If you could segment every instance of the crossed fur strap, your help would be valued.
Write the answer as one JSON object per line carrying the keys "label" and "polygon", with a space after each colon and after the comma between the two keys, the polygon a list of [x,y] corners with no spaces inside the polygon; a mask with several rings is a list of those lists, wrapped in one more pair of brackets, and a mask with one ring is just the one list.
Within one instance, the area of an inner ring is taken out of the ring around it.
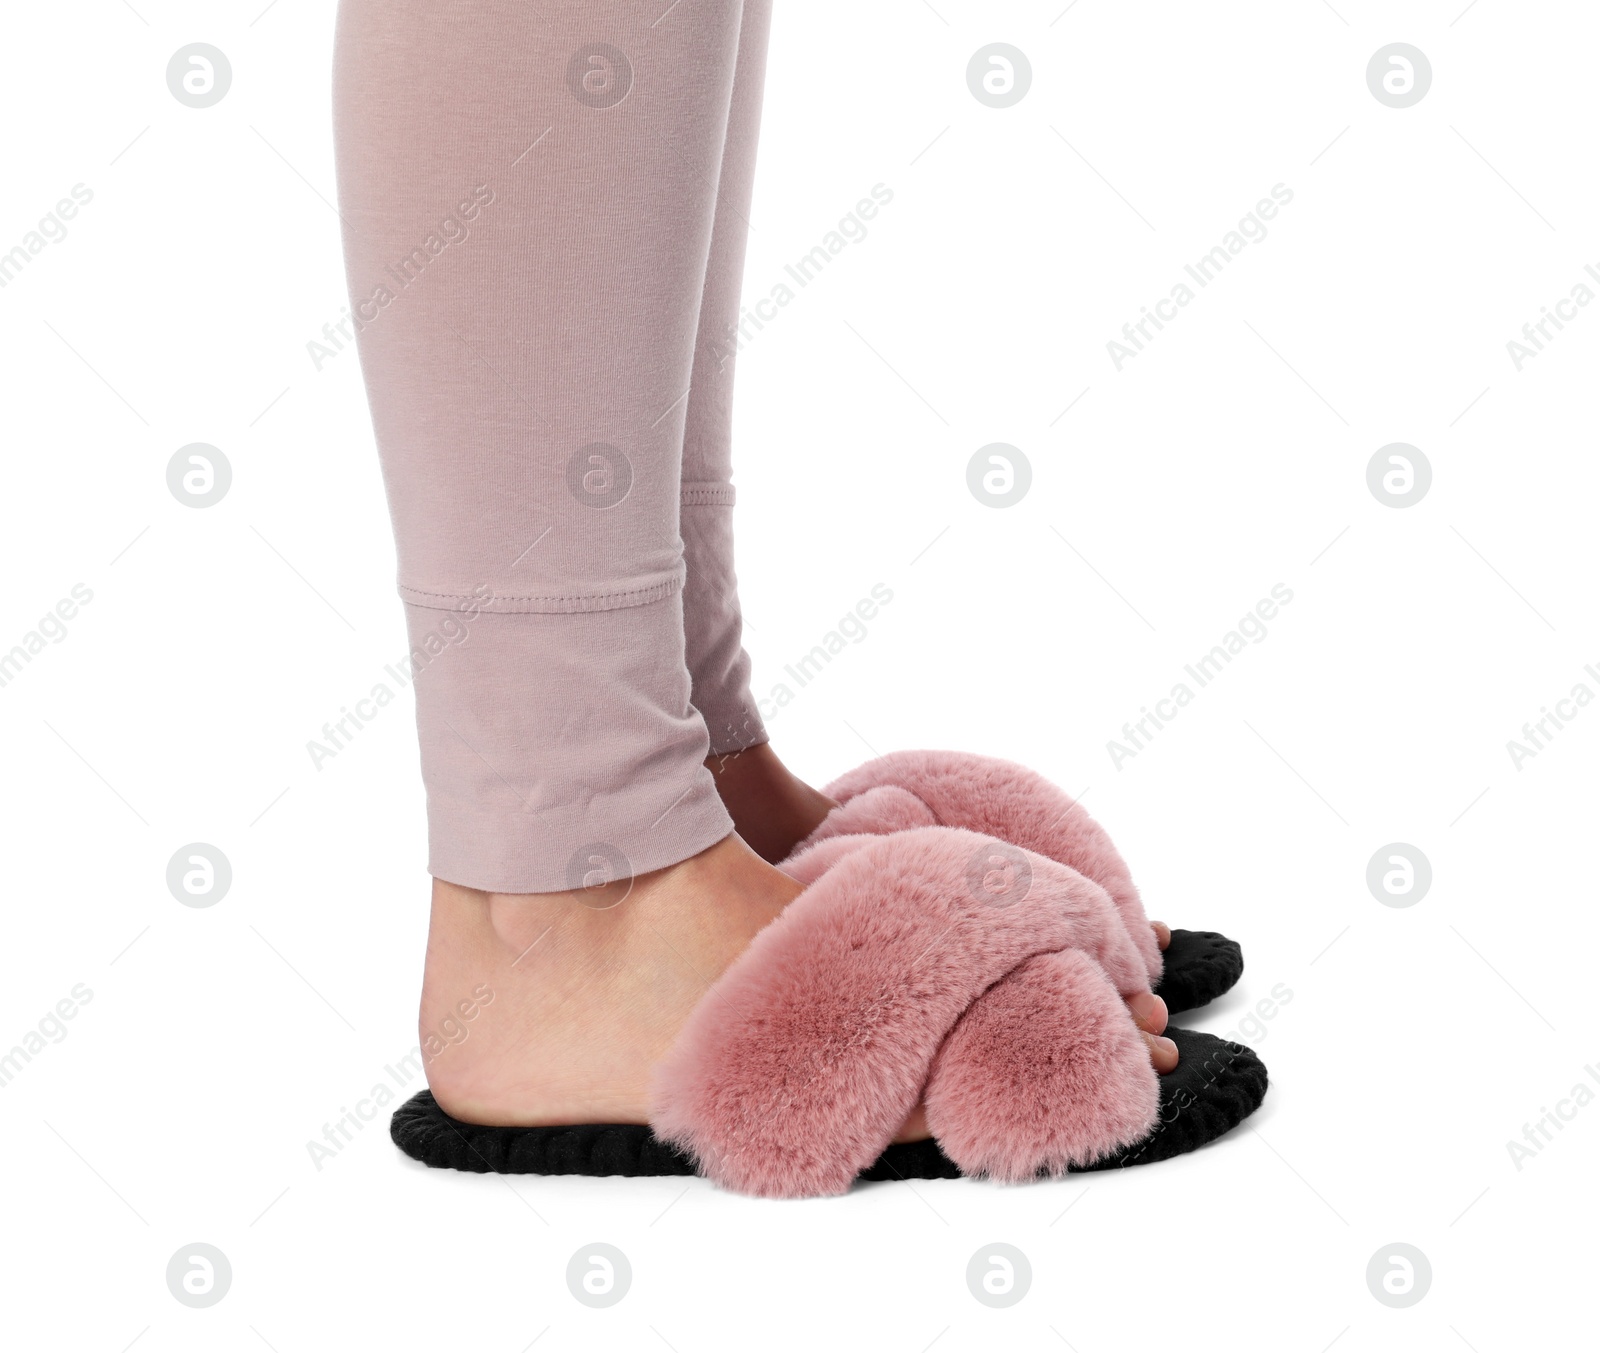
{"label": "crossed fur strap", "polygon": [[1016,1180],[1083,1164],[1146,1135],[1155,1123],[1158,1081],[1120,996],[1150,989],[1148,966],[1107,890],[1065,864],[970,831],[928,826],[890,835],[837,836],[821,842],[784,865],[807,889],[761,933],[702,999],[658,1070],[651,1123],[656,1134],[692,1154],[704,1174],[741,1193],[783,1197],[840,1193],[881,1154],[919,1099],[925,1099],[931,1131],[963,1171]]}
{"label": "crossed fur strap", "polygon": [[1018,763],[965,752],[914,750],[892,753],[864,763],[828,784],[823,792],[840,803],[803,846],[843,833],[889,833],[920,825],[944,825],[989,834],[1069,866],[1107,889],[1145,962],[1152,984],[1162,977],[1163,960],[1129,868],[1107,832],[1080,804],[1047,778]]}

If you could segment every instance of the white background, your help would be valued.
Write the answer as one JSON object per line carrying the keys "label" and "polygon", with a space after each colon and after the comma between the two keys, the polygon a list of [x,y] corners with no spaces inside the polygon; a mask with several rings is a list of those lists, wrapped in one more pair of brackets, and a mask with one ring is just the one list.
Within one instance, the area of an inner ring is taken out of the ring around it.
{"label": "white background", "polygon": [[[1240,938],[1248,967],[1237,991],[1188,1022],[1254,1043],[1274,1078],[1265,1108],[1221,1144],[1165,1165],[1010,1190],[965,1181],[866,1186],[839,1200],[755,1203],[699,1182],[472,1177],[414,1167],[374,1124],[318,1171],[305,1146],[412,1047],[426,912],[423,805],[408,698],[317,772],[304,745],[406,650],[385,507],[355,352],[314,367],[305,346],[345,305],[328,101],[333,6],[327,0],[10,6],[0,100],[8,135],[0,249],[11,248],[79,181],[95,198],[0,294],[7,436],[1,649],[82,583],[94,599],[0,694],[9,895],[0,977],[0,1049],[20,1039],[79,982],[94,998],[0,1093],[6,1342],[59,1349],[655,1349],[1461,1349],[1541,1348],[1588,1330],[1599,1107],[1587,1107],[1519,1171],[1506,1146],[1600,1064],[1588,990],[1595,944],[1593,705],[1518,770],[1505,745],[1600,660],[1592,598],[1595,306],[1517,372],[1505,345],[1600,262],[1600,203],[1593,185],[1595,16],[1584,6],[1295,0],[1232,6],[790,2],[777,12],[746,289],[754,299],[880,181],[893,204],[739,359],[740,573],[761,692],[878,582],[895,600],[771,727],[781,754],[816,783],[881,750],[946,745],[1023,759],[1085,797],[1131,861],[1153,915]],[[1294,592],[1268,633],[1120,770],[1105,745],[1278,582]],[[1105,346],[1280,182],[1294,193],[1269,230],[1119,373]],[[567,1294],[567,1258],[594,1240],[623,1248],[635,1274],[625,1301],[595,1312]],[[213,109],[184,108],[166,90],[167,58],[198,40],[230,55],[234,87]],[[166,1290],[167,1258],[194,1240],[222,1248],[235,1276],[220,1305],[191,1311]],[[988,1310],[965,1287],[968,1257],[998,1240],[1030,1256],[1033,1290],[1010,1310]],[[168,858],[195,840],[227,853],[233,889],[210,910],[179,907],[164,883]],[[180,506],[164,482],[172,452],[194,440],[223,448],[235,482],[213,509]],[[967,459],[994,440],[1023,449],[1035,482],[1017,507],[985,508],[966,489]],[[968,57],[996,40],[1027,52],[1034,84],[1012,109],[985,108],[966,89]],[[1368,858],[1396,840],[1427,854],[1435,882],[1418,906],[1380,907],[1364,883]],[[1393,1311],[1368,1294],[1368,1258],[1396,1240],[1426,1252],[1434,1282],[1420,1305]],[[1396,40],[1421,47],[1434,68],[1427,97],[1395,111],[1368,92],[1368,57]],[[1434,483],[1417,507],[1387,508],[1366,487],[1373,451],[1398,440],[1423,449]],[[1293,993],[1270,1022],[1244,1023],[1278,983]]]}

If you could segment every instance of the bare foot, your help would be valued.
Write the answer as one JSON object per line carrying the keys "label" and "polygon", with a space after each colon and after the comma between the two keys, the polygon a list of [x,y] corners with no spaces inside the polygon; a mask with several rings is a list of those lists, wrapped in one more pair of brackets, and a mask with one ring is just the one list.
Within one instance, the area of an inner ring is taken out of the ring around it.
{"label": "bare foot", "polygon": [[[758,858],[735,834],[716,845],[677,865],[595,890],[542,894],[491,894],[435,880],[419,1025],[428,1082],[442,1109],[462,1121],[507,1126],[648,1122],[650,1074],[709,987],[802,887]],[[1160,999],[1142,994],[1129,999],[1130,1013],[1145,1035],[1158,1071],[1177,1064],[1176,1046],[1159,1036],[1167,1017]],[[929,1135],[919,1105],[895,1140],[913,1140]]]}
{"label": "bare foot", "polygon": [[802,891],[801,886],[757,858],[735,834],[678,865],[588,891],[496,895],[435,880],[420,1018],[428,1081],[442,1108],[461,1121],[516,1126],[603,1122],[647,1123],[651,1066],[664,1055],[697,1002],[756,934]]}
{"label": "bare foot", "polygon": [[788,856],[796,844],[808,837],[837,804],[793,775],[780,760],[768,742],[738,752],[710,755],[704,763],[713,775],[717,790],[735,825],[736,831],[761,858],[774,865]]}

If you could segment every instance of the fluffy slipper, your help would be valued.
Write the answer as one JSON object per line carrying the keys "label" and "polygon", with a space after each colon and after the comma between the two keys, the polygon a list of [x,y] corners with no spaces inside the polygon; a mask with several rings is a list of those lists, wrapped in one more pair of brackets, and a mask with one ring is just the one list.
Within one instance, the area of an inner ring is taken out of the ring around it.
{"label": "fluffy slipper", "polygon": [[[659,1135],[693,1155],[705,1175],[740,1193],[788,1197],[840,1193],[881,1155],[919,1100],[937,1052],[959,1018],[1002,979],[1033,956],[1082,947],[1111,979],[1084,997],[1119,1004],[1117,993],[1148,989],[1145,967],[1103,890],[1072,870],[1033,855],[1026,878],[993,879],[987,865],[994,840],[951,828],[922,828],[885,837],[855,837],[826,842],[788,867],[808,888],[759,934],[696,1006],[658,1070],[651,1122]],[[1154,1122],[1155,1076],[1140,1039],[1107,1053],[1149,1081],[1147,1130]],[[1107,1122],[1102,1149],[1118,1145]],[[1135,1032],[1125,1008],[1120,1021]]]}
{"label": "fluffy slipper", "polygon": [[[1105,889],[1066,866],[1025,852],[1012,873],[987,867],[998,843],[958,829],[922,828],[889,836],[828,841],[790,864],[807,889],[759,936],[702,999],[658,1070],[651,1126],[508,1129],[459,1125],[420,1095],[395,1115],[391,1132],[402,1149],[425,1162],[467,1169],[626,1173],[698,1172],[740,1192],[776,1198],[842,1193],[859,1177],[938,1177],[959,1172],[1017,1179],[1164,1157],[1220,1135],[1261,1102],[1266,1071],[1248,1051],[1201,1035],[1182,1035],[1177,1093],[1165,1094],[1120,996],[1149,986],[1145,966]],[[925,1092],[931,1126],[942,1145],[890,1146],[891,1138]]]}
{"label": "fluffy slipper", "polygon": [[1077,801],[1042,776],[1016,763],[967,753],[907,750],[872,760],[836,779],[823,790],[840,804],[796,852],[835,835],[861,833],[883,834],[929,825],[954,826],[989,835],[1070,866],[1107,889],[1146,962],[1155,991],[1173,1014],[1199,1007],[1231,989],[1243,971],[1243,956],[1238,944],[1212,932],[1177,931],[1165,954],[1157,946],[1131,873],[1106,832]]}

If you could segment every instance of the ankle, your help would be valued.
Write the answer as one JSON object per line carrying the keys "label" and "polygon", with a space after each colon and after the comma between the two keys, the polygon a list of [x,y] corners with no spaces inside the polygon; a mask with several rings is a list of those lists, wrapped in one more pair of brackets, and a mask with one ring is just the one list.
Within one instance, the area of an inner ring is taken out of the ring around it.
{"label": "ankle", "polygon": [[758,859],[735,834],[687,860],[622,883],[618,897],[592,891],[497,895],[436,880],[419,1023],[428,1083],[443,1110],[464,1121],[505,1124],[646,1121],[650,1069],[665,1052],[706,990],[801,890],[800,885]]}
{"label": "ankle", "polygon": [[837,803],[792,774],[767,742],[738,751],[711,755],[704,763],[711,772],[719,794],[734,823],[735,829],[756,854],[771,864],[786,858],[797,844],[811,834]]}

